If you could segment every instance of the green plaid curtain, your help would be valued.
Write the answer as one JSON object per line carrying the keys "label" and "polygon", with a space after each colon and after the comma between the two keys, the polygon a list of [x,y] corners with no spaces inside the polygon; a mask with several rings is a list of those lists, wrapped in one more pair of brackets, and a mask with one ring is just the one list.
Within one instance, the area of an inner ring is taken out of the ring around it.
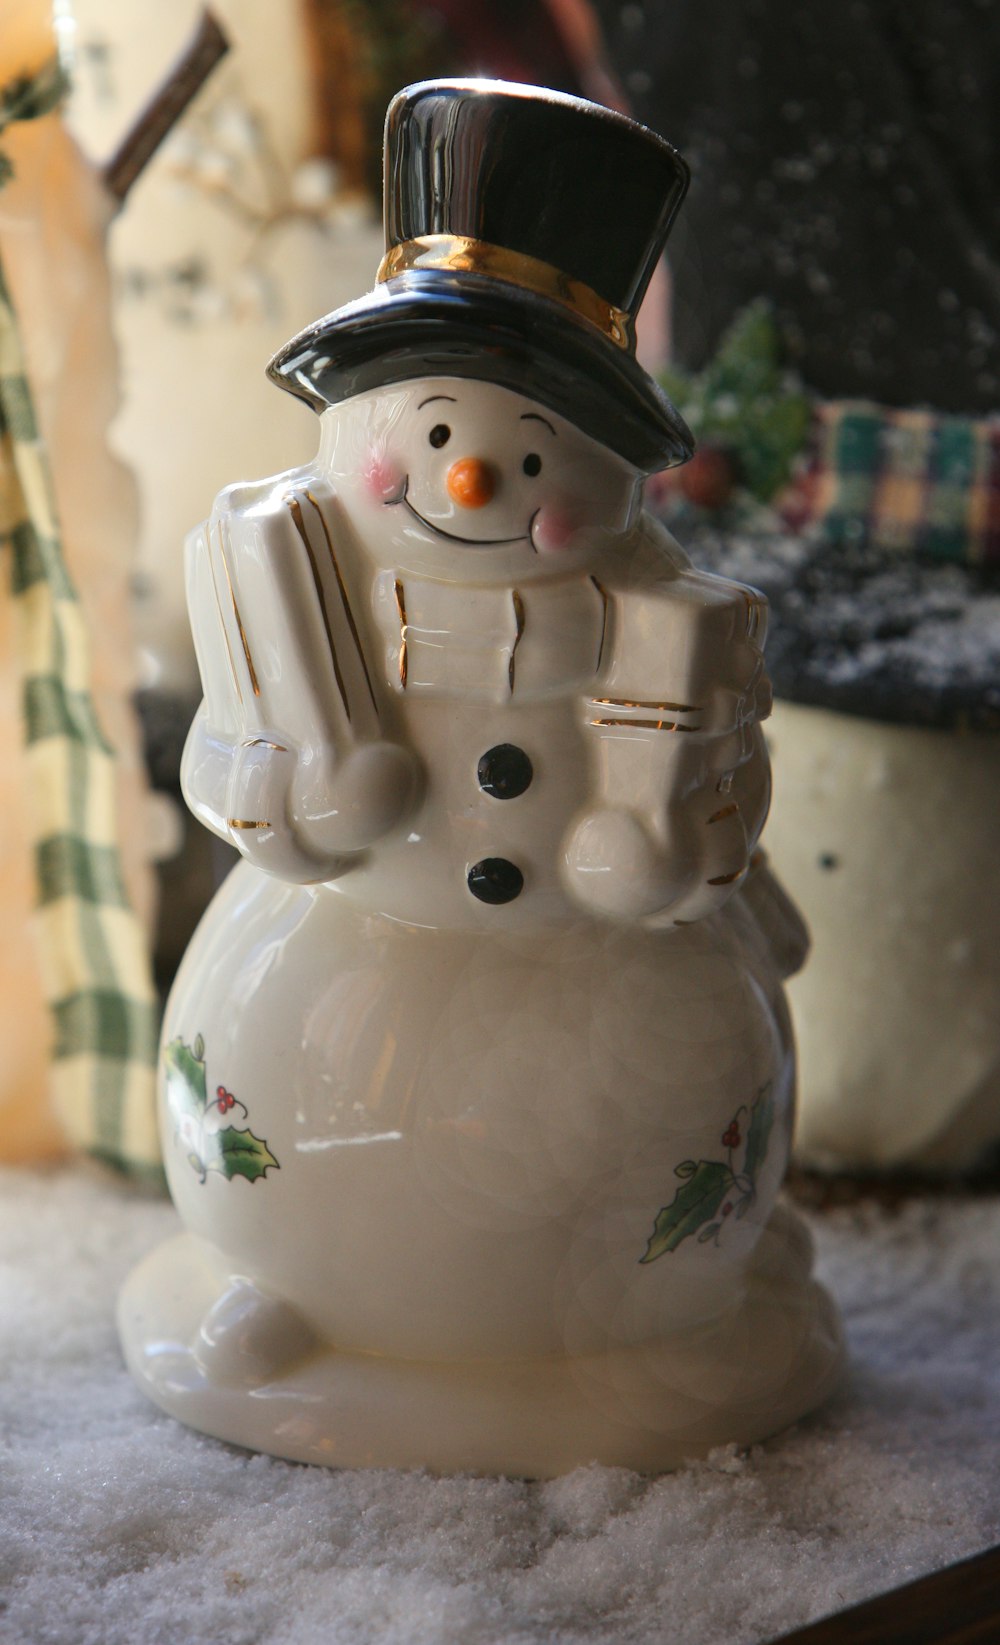
{"label": "green plaid curtain", "polygon": [[[15,314],[0,263],[0,544],[7,548],[23,696],[28,804],[37,880],[37,921],[43,985],[53,1018],[53,1100],[71,1142],[120,1167],[141,1174],[156,1172],[159,1158],[154,1112],[154,1077],[157,1049],[157,1004],[144,934],[127,898],[116,840],[115,758],[99,727],[90,688],[89,644],[82,613],[64,559],[47,456],[37,427]],[[17,81],[0,97],[0,127],[52,111],[65,88],[59,67],[50,65],[31,81]],[[0,186],[11,173],[7,160],[0,167]]]}

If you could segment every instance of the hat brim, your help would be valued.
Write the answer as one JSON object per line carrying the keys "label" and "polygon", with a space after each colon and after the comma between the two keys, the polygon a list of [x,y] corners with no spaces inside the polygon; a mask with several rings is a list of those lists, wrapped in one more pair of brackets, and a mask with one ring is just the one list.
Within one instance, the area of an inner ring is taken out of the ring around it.
{"label": "hat brim", "polygon": [[487,276],[443,270],[412,270],[378,286],[373,292],[311,324],[276,353],[267,368],[270,379],[319,410],[390,384],[426,376],[483,378],[526,395],[562,416],[648,474],[686,461],[695,449],[692,434],[668,398],[631,355],[560,303]]}

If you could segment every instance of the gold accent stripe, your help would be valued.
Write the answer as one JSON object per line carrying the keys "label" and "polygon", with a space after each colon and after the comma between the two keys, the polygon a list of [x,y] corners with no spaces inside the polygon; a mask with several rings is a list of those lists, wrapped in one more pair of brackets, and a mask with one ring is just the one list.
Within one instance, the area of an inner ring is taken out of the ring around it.
{"label": "gold accent stripe", "polygon": [[[226,622],[219,593],[212,542],[212,527],[209,523],[207,546],[209,569],[216,601],[231,673],[239,702],[243,705],[244,699],[235,665]],[[219,552],[221,556],[221,527],[217,527],[220,541]]]}
{"label": "gold accent stripe", "polygon": [[599,673],[603,659],[607,637],[609,613],[609,596],[606,589],[595,576],[591,575],[589,579],[600,596],[602,603],[602,629],[598,655],[594,673]]}
{"label": "gold accent stripe", "polygon": [[351,709],[342,674],[323,591],[320,574],[314,551],[304,524],[301,505],[293,494],[286,494],[284,501],[289,510],[295,528],[305,548],[309,562],[335,676],[347,720],[351,722]]}
{"label": "gold accent stripe", "polygon": [[377,283],[382,283],[411,270],[449,270],[485,276],[508,283],[559,303],[593,325],[620,348],[630,350],[633,343],[632,320],[628,313],[605,300],[590,287],[542,260],[471,237],[446,234],[434,234],[418,237],[394,246],[387,251],[378,270]]}
{"label": "gold accent stripe", "polygon": [[509,661],[509,688],[513,695],[515,679],[515,660],[518,647],[524,634],[526,619],[524,601],[519,591],[515,589],[511,592],[516,624],[516,635],[511,649]]}
{"label": "gold accent stripe", "polygon": [[347,621],[364,674],[374,708],[378,713],[378,706],[370,674],[357,627],[326,520],[318,502],[312,492],[307,490],[306,496],[318,515],[336,577]]}
{"label": "gold accent stripe", "polygon": [[219,549],[225,576],[239,634],[249,674],[251,686],[254,696],[260,697],[260,687],[249,646],[248,641],[236,599],[224,547],[222,526],[220,521],[219,528]]}
{"label": "gold accent stripe", "polygon": [[591,701],[597,706],[608,706],[629,709],[661,710],[666,712],[691,713],[699,711],[699,705],[688,705],[671,702],[639,701],[605,698],[595,698]]}
{"label": "gold accent stripe", "polygon": [[231,818],[227,818],[227,826],[236,830],[259,830],[270,829],[272,826],[270,822],[262,820],[251,820]]}
{"label": "gold accent stripe", "polygon": [[739,808],[737,803],[733,802],[719,809],[707,819],[707,824],[713,824],[730,816],[737,813]]}
{"label": "gold accent stripe", "polygon": [[405,591],[401,581],[397,578],[394,583],[394,593],[400,627],[399,672],[400,687],[405,691],[407,684],[408,667],[407,646],[407,636],[408,628],[405,601]]}
{"label": "gold accent stripe", "polygon": [[767,609],[768,601],[747,588],[741,588],[740,592],[745,602],[746,608],[746,636],[751,642],[755,641],[760,627],[761,613]]}
{"label": "gold accent stripe", "polygon": [[713,886],[730,884],[742,878],[746,874],[747,870],[745,867],[737,871],[722,875],[709,879],[706,883]]}
{"label": "gold accent stripe", "polygon": [[282,745],[263,737],[254,737],[245,741],[242,746],[249,748],[259,746],[263,746],[276,751],[285,752],[289,751],[286,745]]}
{"label": "gold accent stripe", "polygon": [[664,720],[629,719],[615,718],[598,718],[589,722],[592,726],[607,727],[624,727],[659,730],[684,733],[695,733],[699,728]]}

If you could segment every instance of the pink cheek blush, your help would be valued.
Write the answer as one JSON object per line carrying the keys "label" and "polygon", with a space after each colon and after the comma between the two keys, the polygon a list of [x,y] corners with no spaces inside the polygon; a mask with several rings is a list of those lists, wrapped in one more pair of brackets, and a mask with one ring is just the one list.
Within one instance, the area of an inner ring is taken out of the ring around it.
{"label": "pink cheek blush", "polygon": [[581,522],[573,512],[558,505],[542,507],[535,519],[531,534],[534,546],[541,553],[560,553],[570,549]]}
{"label": "pink cheek blush", "polygon": [[372,448],[367,454],[362,470],[362,479],[366,494],[373,502],[384,503],[398,495],[404,481],[404,473],[399,463],[382,449]]}

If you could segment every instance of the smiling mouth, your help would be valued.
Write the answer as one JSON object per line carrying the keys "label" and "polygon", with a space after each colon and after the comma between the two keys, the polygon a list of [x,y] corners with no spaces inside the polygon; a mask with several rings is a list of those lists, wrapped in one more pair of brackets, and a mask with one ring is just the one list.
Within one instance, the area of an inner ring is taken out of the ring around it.
{"label": "smiling mouth", "polygon": [[427,519],[413,506],[408,497],[408,474],[398,497],[388,499],[384,506],[394,506],[403,505],[414,519],[432,533],[445,540],[467,546],[477,547],[500,546],[509,546],[522,542],[528,542],[535,549],[531,537],[532,526],[539,511],[537,508],[529,519],[527,533],[512,538],[496,539],[469,539],[446,531]]}

